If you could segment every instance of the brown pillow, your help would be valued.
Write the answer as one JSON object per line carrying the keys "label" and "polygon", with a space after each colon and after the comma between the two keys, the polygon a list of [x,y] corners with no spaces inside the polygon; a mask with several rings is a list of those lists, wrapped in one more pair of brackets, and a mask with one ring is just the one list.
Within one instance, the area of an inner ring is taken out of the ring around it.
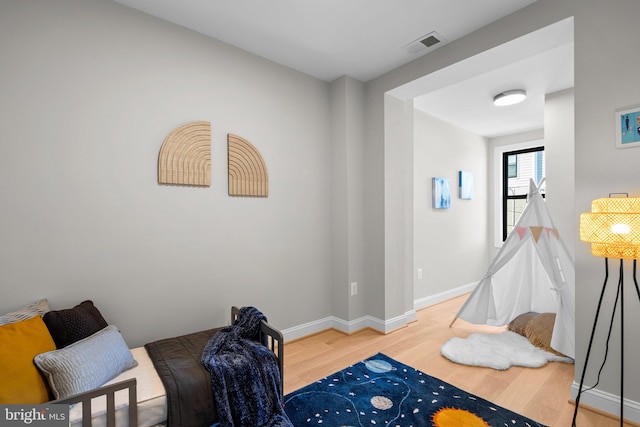
{"label": "brown pillow", "polygon": [[555,350],[550,346],[556,315],[555,313],[541,313],[533,318],[527,325],[526,328],[525,335],[532,344],[547,351],[560,356],[565,356],[565,355]]}
{"label": "brown pillow", "polygon": [[526,328],[528,324],[532,319],[539,314],[534,312],[529,312],[520,315],[510,322],[508,326],[508,330],[512,331],[526,337]]}
{"label": "brown pillow", "polygon": [[44,314],[43,319],[58,349],[63,348],[75,342],[90,336],[108,326],[107,323],[99,311],[94,305],[92,301],[87,300],[69,309],[56,310],[50,311]]}

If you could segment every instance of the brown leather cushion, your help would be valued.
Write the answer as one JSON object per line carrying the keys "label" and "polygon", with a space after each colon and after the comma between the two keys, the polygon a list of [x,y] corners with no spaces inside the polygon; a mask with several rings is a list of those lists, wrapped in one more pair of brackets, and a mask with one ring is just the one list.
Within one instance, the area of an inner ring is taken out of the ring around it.
{"label": "brown leather cushion", "polygon": [[532,344],[547,351],[557,355],[564,356],[563,354],[553,349],[550,345],[556,314],[554,313],[542,313],[533,317],[528,323],[525,329],[525,335]]}
{"label": "brown leather cushion", "polygon": [[534,317],[539,314],[534,312],[529,312],[520,315],[510,322],[508,326],[508,330],[519,334],[526,337],[526,328],[528,324]]}

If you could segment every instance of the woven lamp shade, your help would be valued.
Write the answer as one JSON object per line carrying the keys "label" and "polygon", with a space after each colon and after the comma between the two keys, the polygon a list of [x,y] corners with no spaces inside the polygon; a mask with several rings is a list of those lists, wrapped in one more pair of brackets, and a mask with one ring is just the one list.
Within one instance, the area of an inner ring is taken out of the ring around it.
{"label": "woven lamp shade", "polygon": [[640,259],[640,198],[602,198],[592,201],[592,213],[582,213],[580,217],[580,240],[591,243],[592,255],[609,258],[630,259]]}

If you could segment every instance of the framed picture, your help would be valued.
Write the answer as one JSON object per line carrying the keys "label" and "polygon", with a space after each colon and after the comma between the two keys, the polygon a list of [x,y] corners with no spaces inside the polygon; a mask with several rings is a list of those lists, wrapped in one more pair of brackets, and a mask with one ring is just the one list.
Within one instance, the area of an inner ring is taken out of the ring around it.
{"label": "framed picture", "polygon": [[471,172],[459,171],[459,198],[469,200],[473,199],[473,175]]}
{"label": "framed picture", "polygon": [[616,131],[615,139],[617,148],[627,148],[640,146],[640,105],[629,109],[615,111],[615,123]]}
{"label": "framed picture", "polygon": [[451,202],[450,188],[449,184],[449,180],[445,178],[441,178],[434,177],[432,180],[432,200],[433,208],[438,209],[445,209],[450,208]]}

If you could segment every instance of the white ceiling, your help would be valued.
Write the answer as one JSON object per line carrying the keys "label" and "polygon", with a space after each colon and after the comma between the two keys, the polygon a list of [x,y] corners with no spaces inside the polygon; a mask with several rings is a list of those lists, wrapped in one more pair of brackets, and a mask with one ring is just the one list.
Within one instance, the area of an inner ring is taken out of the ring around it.
{"label": "white ceiling", "polygon": [[[365,82],[381,75],[535,2],[536,0],[302,0],[113,0],[122,4],[196,31],[326,81],[347,75]],[[573,86],[573,57],[571,48],[571,66],[567,67],[566,52],[549,52],[502,70],[496,70],[435,91],[416,101],[416,105],[431,114],[481,135],[491,136],[542,127],[542,106],[540,101],[549,88],[557,90]],[[531,96],[519,109],[497,111],[490,102],[496,88],[507,90],[517,87],[501,87],[510,81],[527,90]],[[409,53],[406,47],[434,30],[444,42],[417,53]],[[497,115],[509,113],[507,118]]]}
{"label": "white ceiling", "polygon": [[[414,107],[433,116],[479,135],[494,137],[518,133],[538,129],[544,129],[544,109],[545,95],[573,87],[573,43],[566,43],[559,46],[457,82],[451,85],[447,85],[415,98]],[[527,98],[519,104],[505,107],[497,107],[493,105],[493,97],[501,92],[513,89],[524,89],[527,93]]]}

